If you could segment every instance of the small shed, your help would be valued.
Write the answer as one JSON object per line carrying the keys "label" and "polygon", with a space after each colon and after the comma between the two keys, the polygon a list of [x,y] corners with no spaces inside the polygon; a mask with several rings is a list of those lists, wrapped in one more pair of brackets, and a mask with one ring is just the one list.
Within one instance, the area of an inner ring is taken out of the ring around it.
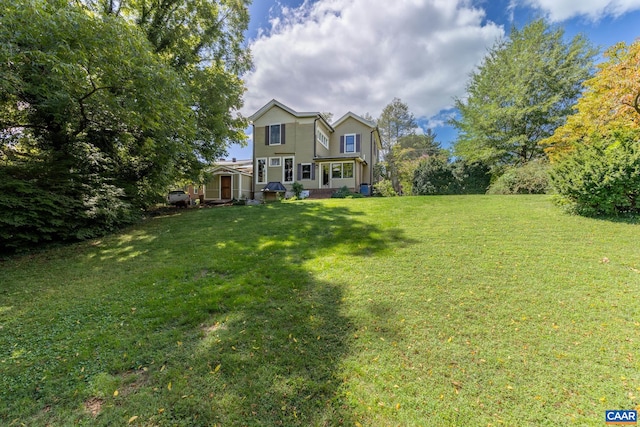
{"label": "small shed", "polygon": [[265,201],[275,201],[284,196],[287,190],[285,186],[280,182],[269,182],[261,191],[263,192]]}

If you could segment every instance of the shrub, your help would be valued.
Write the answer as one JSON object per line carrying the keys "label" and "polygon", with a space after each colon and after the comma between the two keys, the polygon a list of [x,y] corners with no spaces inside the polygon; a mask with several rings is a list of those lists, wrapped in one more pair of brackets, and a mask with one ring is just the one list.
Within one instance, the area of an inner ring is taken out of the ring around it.
{"label": "shrub", "polygon": [[294,182],[292,185],[292,190],[296,199],[300,199],[301,198],[301,194],[304,189],[304,185],[298,182]]}
{"label": "shrub", "polygon": [[623,133],[619,132],[609,137],[603,138],[594,137],[590,144],[576,144],[576,150],[567,155],[553,166],[551,176],[553,186],[558,194],[558,203],[562,204],[570,211],[586,216],[613,215],[624,213],[640,213],[640,144],[632,133]]}
{"label": "shrub", "polygon": [[105,179],[93,174],[72,173],[60,166],[52,165],[45,167],[39,162],[15,162],[0,168],[0,252],[7,254],[24,251],[48,242],[64,242],[80,240],[99,236],[135,221],[141,217],[141,212],[127,202],[123,191]]}
{"label": "shrub", "polygon": [[531,161],[519,167],[510,167],[492,183],[487,192],[489,194],[544,194],[548,192],[550,188],[549,165],[547,161],[539,160]]}
{"label": "shrub", "polygon": [[413,186],[412,190],[414,195],[430,195],[453,194],[457,186],[455,177],[454,177],[452,168],[446,158],[435,156],[430,156],[422,160],[414,172]]}
{"label": "shrub", "polygon": [[384,179],[375,184],[374,183],[374,187],[376,195],[383,197],[394,197],[398,195],[394,189],[391,181],[387,179]]}
{"label": "shrub", "polygon": [[332,194],[331,198],[360,198],[364,197],[363,195],[358,193],[354,193],[349,190],[347,186],[343,186],[337,191]]}
{"label": "shrub", "polygon": [[481,162],[473,162],[469,163],[465,161],[457,160],[451,166],[454,179],[455,177],[456,186],[454,189],[455,193],[460,194],[485,194],[490,184],[491,176],[489,167],[485,164]]}

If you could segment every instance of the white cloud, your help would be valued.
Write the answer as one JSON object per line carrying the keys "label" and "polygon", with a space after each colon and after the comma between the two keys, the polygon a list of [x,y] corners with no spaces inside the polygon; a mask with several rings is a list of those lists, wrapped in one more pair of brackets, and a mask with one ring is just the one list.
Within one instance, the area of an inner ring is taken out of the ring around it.
{"label": "white cloud", "polygon": [[525,0],[525,4],[544,11],[550,20],[557,22],[563,21],[574,17],[583,16],[595,21],[607,16],[617,17],[629,12],[640,9],[640,0],[582,0],[578,1],[574,0]]}
{"label": "white cloud", "polygon": [[486,20],[484,10],[471,6],[468,0],[319,0],[314,2],[306,1],[299,9],[283,8],[281,15],[270,20],[272,26],[250,43],[254,60],[254,70],[245,76],[247,88],[244,113],[250,115],[274,97],[297,111],[330,111],[338,118],[348,111],[358,114],[371,113],[375,118],[394,97],[400,97],[417,117],[429,118],[453,105],[453,97],[463,96],[470,72],[478,65],[488,49],[505,32],[502,27]]}

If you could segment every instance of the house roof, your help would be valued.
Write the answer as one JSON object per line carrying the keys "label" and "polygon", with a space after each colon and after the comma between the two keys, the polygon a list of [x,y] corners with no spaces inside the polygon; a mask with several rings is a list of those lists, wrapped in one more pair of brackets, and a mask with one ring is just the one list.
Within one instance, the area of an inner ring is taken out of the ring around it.
{"label": "house roof", "polygon": [[331,131],[333,131],[333,127],[326,120],[323,115],[319,112],[298,112],[288,107],[275,99],[273,99],[255,113],[249,117],[249,121],[253,122],[257,120],[261,117],[268,111],[275,106],[280,108],[285,111],[297,118],[319,118],[328,126]]}
{"label": "house roof", "polygon": [[286,187],[280,182],[270,182],[260,191],[267,192],[286,192]]}
{"label": "house roof", "polygon": [[340,156],[325,156],[327,157],[318,156],[314,158],[315,162],[317,163],[333,161],[339,161],[352,160],[365,164],[367,164],[367,162],[364,158],[357,155],[356,156],[350,155],[342,155]]}
{"label": "house roof", "polygon": [[361,117],[350,111],[349,111],[334,123],[333,126],[334,128],[337,127],[349,118],[352,118],[364,124],[369,127],[373,128],[377,127],[375,123],[365,119]]}
{"label": "house roof", "polygon": [[250,176],[253,174],[253,160],[249,159],[250,160],[224,161],[219,161],[214,165],[208,169],[210,173],[216,174],[225,173],[238,173]]}
{"label": "house roof", "polygon": [[350,111],[344,115],[339,119],[332,124],[333,128],[336,128],[350,118],[356,120],[372,129],[377,135],[379,137],[375,140],[378,144],[379,148],[382,148],[380,135],[377,125],[373,122],[363,118],[360,116]]}

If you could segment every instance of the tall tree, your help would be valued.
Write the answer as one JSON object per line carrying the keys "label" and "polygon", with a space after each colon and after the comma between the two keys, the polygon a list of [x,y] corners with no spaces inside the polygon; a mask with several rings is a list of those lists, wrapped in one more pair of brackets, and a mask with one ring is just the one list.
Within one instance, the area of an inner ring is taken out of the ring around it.
{"label": "tall tree", "polygon": [[603,137],[608,137],[611,133],[623,130],[630,132],[640,132],[640,40],[632,44],[618,43],[606,51],[604,55],[607,60],[597,65],[598,70],[595,76],[584,83],[585,92],[576,105],[574,114],[568,118],[566,124],[557,129],[553,135],[541,142],[552,161],[565,153],[573,151],[577,145],[588,143],[594,137],[598,142]]}
{"label": "tall tree", "polygon": [[[244,139],[244,119],[234,114],[241,101],[244,86],[237,74],[246,64],[226,38],[216,46],[209,34],[191,37],[176,30],[175,40],[164,51],[150,42],[149,33],[131,21],[132,13],[124,10],[137,3],[101,2],[100,14],[87,9],[98,4],[69,2],[65,0],[17,0],[4,3],[0,19],[0,134],[0,160],[6,168],[1,171],[3,184],[10,182],[21,194],[7,197],[0,192],[0,226],[4,237],[16,242],[18,233],[30,241],[86,237],[114,227],[133,218],[136,212],[154,202],[157,195],[178,178],[193,175],[209,160],[223,152],[228,141]],[[46,207],[54,200],[66,200],[60,209],[20,219],[16,215],[16,200],[26,200],[34,193],[47,200]],[[182,61],[177,46],[187,46],[197,54]],[[236,33],[235,21],[221,22],[220,31]],[[197,24],[194,35],[203,29]],[[241,6],[244,2],[224,2]],[[174,4],[177,9],[190,7]]]}
{"label": "tall tree", "polygon": [[408,105],[398,98],[394,98],[383,110],[377,122],[381,137],[384,150],[389,151],[398,141],[402,137],[414,134],[417,124],[414,116],[410,111]]}
{"label": "tall tree", "polygon": [[572,107],[580,95],[582,82],[590,76],[595,52],[584,37],[578,36],[565,43],[563,30],[559,28],[553,29],[542,20],[536,20],[520,30],[514,28],[508,38],[498,42],[490,49],[483,63],[471,76],[467,89],[467,98],[455,100],[461,117],[451,122],[460,132],[454,147],[454,154],[468,161],[482,161],[494,168],[500,168],[506,165],[520,165],[545,155],[539,142],[553,134],[572,112]]}
{"label": "tall tree", "polygon": [[[244,34],[249,22],[248,7],[250,0],[85,0],[82,4],[96,12],[125,18],[136,24],[144,31],[156,54],[165,60],[182,78],[182,84],[190,96],[190,103],[196,119],[194,149],[200,159],[212,161],[224,154],[230,142],[244,144],[246,139],[245,132],[247,121],[238,112],[242,105],[242,98],[245,88],[240,76],[251,67],[250,54],[244,44]],[[203,166],[199,162],[190,166]],[[198,171],[190,170],[191,174]]]}
{"label": "tall tree", "polygon": [[585,93],[576,106],[576,113],[549,138],[543,142],[552,162],[552,183],[565,207],[578,213],[588,215],[613,215],[640,212],[640,131],[640,40],[630,45],[622,43],[615,45],[604,54],[607,60],[599,65],[597,74],[585,83]]}
{"label": "tall tree", "polygon": [[392,156],[397,169],[398,180],[403,194],[411,194],[413,184],[414,172],[423,158],[431,156],[437,156],[441,155],[446,158],[448,153],[442,149],[440,145],[436,140],[436,134],[430,129],[424,134],[418,135],[414,134],[401,137],[395,145],[391,148]]}
{"label": "tall tree", "polygon": [[382,151],[386,165],[388,177],[392,182],[393,186],[397,192],[400,191],[399,185],[398,169],[398,165],[392,149],[398,142],[401,138],[414,134],[417,124],[414,116],[410,111],[408,105],[398,98],[394,98],[391,103],[384,108],[377,122],[381,137],[383,150]]}

